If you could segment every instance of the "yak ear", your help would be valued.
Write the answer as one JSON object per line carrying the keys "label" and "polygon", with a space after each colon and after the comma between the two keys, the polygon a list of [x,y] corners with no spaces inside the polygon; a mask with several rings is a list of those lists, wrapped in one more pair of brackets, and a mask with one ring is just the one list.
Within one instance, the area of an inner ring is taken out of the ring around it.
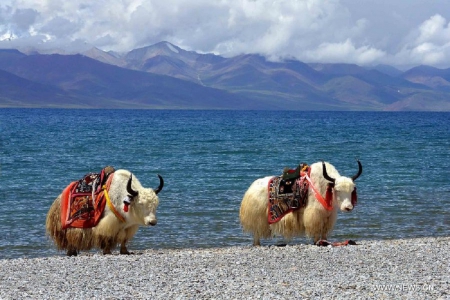
{"label": "yak ear", "polygon": [[132,181],[132,174],[131,174],[129,179],[127,183],[127,192],[133,197],[137,196],[138,194],[138,192],[132,189],[131,185]]}
{"label": "yak ear", "polygon": [[331,206],[332,201],[333,197],[333,190],[332,190],[334,186],[334,183],[328,183],[326,193],[326,195],[325,199],[327,203]]}
{"label": "yak ear", "polygon": [[164,181],[161,175],[157,174],[158,178],[159,176],[160,183],[158,187],[154,190],[155,194],[157,194],[162,190],[164,185]]}
{"label": "yak ear", "polygon": [[351,197],[351,202],[354,207],[357,203],[357,189],[356,186],[352,192]]}

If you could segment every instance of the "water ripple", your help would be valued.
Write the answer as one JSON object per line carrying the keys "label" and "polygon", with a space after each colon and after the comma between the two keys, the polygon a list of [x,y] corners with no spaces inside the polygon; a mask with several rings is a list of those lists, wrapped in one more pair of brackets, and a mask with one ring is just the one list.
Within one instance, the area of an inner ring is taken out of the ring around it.
{"label": "water ripple", "polygon": [[[160,195],[161,202],[158,211],[158,227],[141,228],[130,245],[131,249],[199,247],[218,247],[251,244],[251,237],[242,233],[238,217],[240,201],[247,188],[256,178],[280,174],[284,166],[294,167],[301,162],[312,163],[323,159],[333,163],[342,174],[353,175],[358,167],[354,159],[359,157],[364,167],[364,173],[358,180],[358,205],[352,213],[339,215],[332,239],[387,239],[408,237],[449,235],[450,221],[450,113],[296,112],[222,111],[168,111],[0,109],[1,149],[0,174],[1,180],[0,233],[0,258],[53,255],[57,253],[45,234],[45,219],[47,211],[54,199],[70,181],[78,179],[86,173],[98,171],[106,165],[132,170],[145,186],[156,187],[158,183],[157,172],[164,177],[166,184]],[[298,238],[293,243],[310,243],[307,238]],[[276,241],[263,241],[268,245]]]}

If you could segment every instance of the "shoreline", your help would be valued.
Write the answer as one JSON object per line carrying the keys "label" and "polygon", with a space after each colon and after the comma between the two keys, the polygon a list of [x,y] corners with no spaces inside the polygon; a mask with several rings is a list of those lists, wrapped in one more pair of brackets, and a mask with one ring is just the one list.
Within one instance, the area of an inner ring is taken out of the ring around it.
{"label": "shoreline", "polygon": [[304,244],[282,246],[235,246],[223,248],[140,250],[129,256],[115,254],[106,256],[96,253],[82,253],[76,257],[66,257],[62,251],[59,257],[0,259],[0,299],[18,299],[31,298],[48,299],[61,298],[84,299],[147,299],[151,298],[162,299],[293,299],[334,297],[347,299],[395,297],[433,299],[450,299],[450,236],[405,239],[356,241],[357,245],[320,247]]}

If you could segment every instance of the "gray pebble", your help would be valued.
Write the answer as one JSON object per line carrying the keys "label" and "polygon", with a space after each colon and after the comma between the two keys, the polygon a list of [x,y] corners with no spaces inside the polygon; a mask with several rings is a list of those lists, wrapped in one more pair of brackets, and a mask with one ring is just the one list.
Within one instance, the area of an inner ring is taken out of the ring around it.
{"label": "gray pebble", "polygon": [[450,237],[370,241],[357,241],[358,245],[351,245],[331,248],[308,245],[289,245],[285,247],[236,247],[205,249],[157,250],[138,251],[135,255],[104,255],[88,253],[73,257],[62,256],[25,259],[0,259],[0,299],[283,299],[321,299],[325,298],[344,299],[450,299]]}

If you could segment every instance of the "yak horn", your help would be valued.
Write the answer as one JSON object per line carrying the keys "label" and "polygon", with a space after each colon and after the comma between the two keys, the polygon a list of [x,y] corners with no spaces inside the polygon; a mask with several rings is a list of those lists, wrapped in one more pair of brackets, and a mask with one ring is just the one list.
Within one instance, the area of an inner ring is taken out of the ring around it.
{"label": "yak horn", "polygon": [[132,180],[132,174],[131,174],[127,184],[127,192],[133,197],[137,196],[138,194],[138,192],[133,190],[131,186]]}
{"label": "yak horn", "polygon": [[333,183],[333,184],[335,183],[335,179],[330,177],[327,173],[325,163],[326,162],[322,161],[323,169],[323,177],[327,180]]}
{"label": "yak horn", "polygon": [[162,189],[164,185],[164,181],[162,177],[162,175],[161,177],[158,173],[157,176],[159,177],[160,183],[157,189],[154,190],[155,194],[158,194]]}
{"label": "yak horn", "polygon": [[359,160],[360,159],[357,159],[359,170],[358,168],[358,173],[350,178],[353,180],[354,181],[361,175],[362,171],[362,165]]}

